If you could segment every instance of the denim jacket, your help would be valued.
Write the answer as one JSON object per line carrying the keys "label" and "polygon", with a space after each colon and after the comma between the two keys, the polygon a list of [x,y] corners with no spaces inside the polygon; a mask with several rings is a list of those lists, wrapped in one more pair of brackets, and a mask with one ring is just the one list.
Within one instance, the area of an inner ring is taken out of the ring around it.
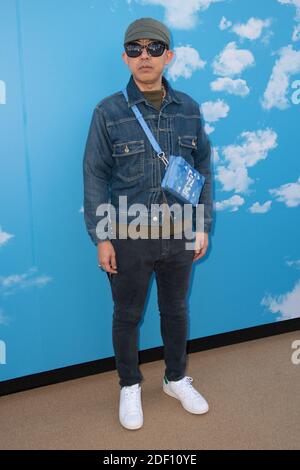
{"label": "denim jacket", "polygon": [[[150,208],[152,204],[159,204],[163,203],[161,183],[165,170],[164,163],[158,158],[147,137],[135,116],[130,106],[136,104],[160,146],[167,155],[180,155],[206,178],[198,203],[204,205],[204,232],[211,232],[213,206],[212,195],[211,146],[205,131],[199,104],[188,95],[172,88],[168,80],[161,76],[167,92],[159,111],[148,101],[139,89],[131,75],[127,87],[129,102],[127,103],[121,90],[101,100],[94,108],[86,143],[83,161],[84,193],[84,219],[88,233],[95,246],[101,240],[110,239],[111,228],[108,224],[108,231],[96,229],[97,223],[108,214],[96,215],[96,209],[101,204],[111,204],[115,209],[117,219],[122,211],[119,205],[119,196],[127,196],[127,206],[138,203],[146,205],[148,211],[146,224],[151,225],[162,224],[161,214],[157,217],[153,217]],[[169,206],[180,203],[173,195],[165,192]],[[126,213],[128,223],[138,215],[130,216]],[[195,230],[195,208],[193,208],[193,226]]]}

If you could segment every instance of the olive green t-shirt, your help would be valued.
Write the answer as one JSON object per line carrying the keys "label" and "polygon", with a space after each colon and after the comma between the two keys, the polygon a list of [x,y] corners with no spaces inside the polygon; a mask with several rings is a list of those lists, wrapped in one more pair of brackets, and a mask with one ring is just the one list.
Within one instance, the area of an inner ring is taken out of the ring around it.
{"label": "olive green t-shirt", "polygon": [[142,92],[148,101],[158,110],[160,110],[163,98],[163,90],[154,90],[150,91],[144,91]]}

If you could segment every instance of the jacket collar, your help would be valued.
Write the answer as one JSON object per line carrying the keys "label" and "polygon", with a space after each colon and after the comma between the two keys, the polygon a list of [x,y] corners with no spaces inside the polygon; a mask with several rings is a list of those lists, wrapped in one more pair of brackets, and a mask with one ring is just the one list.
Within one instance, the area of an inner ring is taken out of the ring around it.
{"label": "jacket collar", "polygon": [[[126,87],[128,95],[128,106],[132,106],[138,103],[143,101],[147,101],[144,95],[135,82],[131,73],[131,76]],[[169,103],[173,101],[179,104],[183,103],[179,98],[175,91],[171,86],[168,80],[162,75],[162,81],[167,91],[166,95],[165,100]]]}

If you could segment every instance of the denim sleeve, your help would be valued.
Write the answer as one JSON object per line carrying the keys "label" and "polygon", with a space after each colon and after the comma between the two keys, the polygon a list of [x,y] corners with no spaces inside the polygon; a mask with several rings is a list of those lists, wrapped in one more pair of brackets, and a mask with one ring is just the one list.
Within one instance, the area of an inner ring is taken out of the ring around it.
{"label": "denim sleeve", "polygon": [[[213,217],[213,209],[212,186],[212,177],[211,158],[212,150],[210,141],[205,131],[203,119],[201,111],[201,107],[199,107],[200,114],[198,123],[197,140],[198,143],[197,148],[194,153],[194,166],[205,178],[205,182],[199,200],[198,204],[204,204],[204,232],[209,233],[211,229]],[[193,211],[193,227],[197,232],[196,217],[196,209],[194,206]]]}
{"label": "denim sleeve", "polygon": [[83,161],[84,199],[84,218],[86,227],[89,235],[93,243],[97,245],[99,241],[109,239],[108,233],[111,229],[110,223],[105,224],[109,231],[103,230],[96,230],[96,226],[101,219],[108,217],[108,212],[101,216],[96,215],[97,207],[101,204],[109,204],[110,198],[110,184],[113,164],[112,159],[112,148],[105,121],[105,117],[101,108],[96,107],[93,112],[86,143]]}

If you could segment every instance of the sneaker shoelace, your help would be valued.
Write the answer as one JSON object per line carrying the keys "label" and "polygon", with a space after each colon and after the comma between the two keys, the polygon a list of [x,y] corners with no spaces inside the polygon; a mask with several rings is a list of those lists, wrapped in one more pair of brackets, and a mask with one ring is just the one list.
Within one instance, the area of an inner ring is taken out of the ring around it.
{"label": "sneaker shoelace", "polygon": [[186,376],[177,387],[176,387],[179,393],[182,393],[183,396],[195,397],[199,398],[199,392],[192,386],[193,379],[192,377]]}

